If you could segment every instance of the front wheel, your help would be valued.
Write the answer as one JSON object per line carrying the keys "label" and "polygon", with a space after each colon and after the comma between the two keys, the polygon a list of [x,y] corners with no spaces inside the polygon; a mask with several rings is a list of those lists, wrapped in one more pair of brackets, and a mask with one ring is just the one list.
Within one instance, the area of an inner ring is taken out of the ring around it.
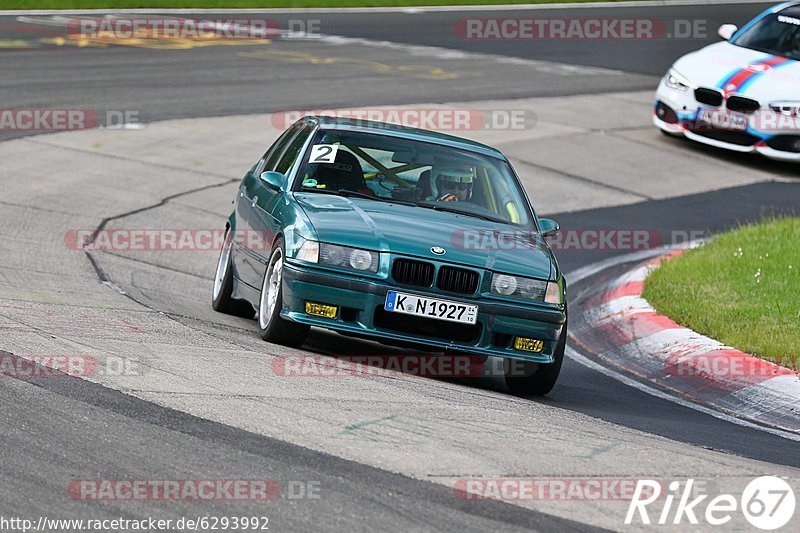
{"label": "front wheel", "polygon": [[291,347],[299,347],[304,343],[310,328],[306,325],[285,320],[279,315],[283,306],[282,297],[282,275],[284,262],[283,239],[278,239],[272,251],[265,273],[262,285],[258,315],[259,330],[261,338],[266,341]]}
{"label": "front wheel", "polygon": [[542,364],[516,360],[503,359],[506,385],[512,393],[520,395],[546,395],[552,390],[559,376],[566,346],[567,326],[566,321],[555,350],[553,363]]}

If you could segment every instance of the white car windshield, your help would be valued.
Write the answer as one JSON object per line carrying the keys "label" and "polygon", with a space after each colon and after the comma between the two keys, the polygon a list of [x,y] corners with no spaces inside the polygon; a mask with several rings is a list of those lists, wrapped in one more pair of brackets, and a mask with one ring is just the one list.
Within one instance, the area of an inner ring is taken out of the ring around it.
{"label": "white car windshield", "polygon": [[779,12],[767,15],[739,35],[731,44],[786,58],[800,61],[800,8],[794,7]]}

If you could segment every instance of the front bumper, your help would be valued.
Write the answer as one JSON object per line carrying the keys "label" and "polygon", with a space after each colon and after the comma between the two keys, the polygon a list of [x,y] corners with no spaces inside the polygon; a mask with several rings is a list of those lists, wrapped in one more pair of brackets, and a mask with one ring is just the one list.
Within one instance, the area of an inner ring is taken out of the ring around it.
{"label": "front bumper", "polygon": [[[286,262],[283,271],[283,308],[280,314],[284,319],[389,343],[412,344],[431,351],[450,350],[486,356],[495,356],[542,363],[553,363],[553,354],[566,320],[565,311],[499,303],[478,298],[469,298],[430,292],[393,284],[383,279],[369,280],[308,268],[303,265]],[[463,325],[432,319],[418,324],[421,328],[408,326],[415,318],[382,311],[388,290],[396,290],[480,306],[476,326]],[[334,320],[305,314],[305,301],[337,306],[340,311]],[[513,349],[514,336],[539,339],[545,341],[541,354]]]}
{"label": "front bumper", "polygon": [[[654,105],[653,124],[669,134],[685,137],[694,141],[732,151],[747,153],[757,153],[772,159],[789,162],[800,162],[800,127],[787,127],[787,121],[770,110],[763,108],[748,116],[747,130],[741,131],[704,127],[699,126],[697,118],[699,110],[703,108],[718,109],[696,101],[692,89],[681,91],[668,87],[662,79],[657,90]],[[724,104],[719,109],[724,109]]]}

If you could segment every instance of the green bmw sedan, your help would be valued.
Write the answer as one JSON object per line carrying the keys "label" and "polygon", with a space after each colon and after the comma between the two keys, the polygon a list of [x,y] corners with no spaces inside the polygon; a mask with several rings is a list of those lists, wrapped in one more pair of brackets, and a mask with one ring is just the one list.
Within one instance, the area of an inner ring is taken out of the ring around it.
{"label": "green bmw sedan", "polygon": [[435,132],[361,120],[309,116],[291,125],[244,176],[234,201],[216,271],[213,289],[213,306],[216,311],[251,317],[256,313],[261,337],[269,342],[298,347],[304,342],[311,326],[436,353],[504,358],[505,381],[515,394],[547,394],[558,378],[564,355],[567,332],[566,282],[545,239],[560,229],[555,221],[537,216],[509,161],[501,152],[483,144]]}

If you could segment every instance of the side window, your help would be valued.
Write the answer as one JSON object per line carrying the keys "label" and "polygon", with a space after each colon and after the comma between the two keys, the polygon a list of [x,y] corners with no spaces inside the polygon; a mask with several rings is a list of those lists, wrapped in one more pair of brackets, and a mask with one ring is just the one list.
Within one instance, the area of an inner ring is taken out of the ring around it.
{"label": "side window", "polygon": [[287,130],[276,140],[263,157],[256,169],[255,175],[257,176],[266,171],[273,170],[276,163],[286,147],[300,128],[300,125],[295,125]]}
{"label": "side window", "polygon": [[286,174],[296,160],[312,129],[311,125],[304,125],[299,134],[292,140],[282,157],[281,157],[274,170],[281,173]]}

